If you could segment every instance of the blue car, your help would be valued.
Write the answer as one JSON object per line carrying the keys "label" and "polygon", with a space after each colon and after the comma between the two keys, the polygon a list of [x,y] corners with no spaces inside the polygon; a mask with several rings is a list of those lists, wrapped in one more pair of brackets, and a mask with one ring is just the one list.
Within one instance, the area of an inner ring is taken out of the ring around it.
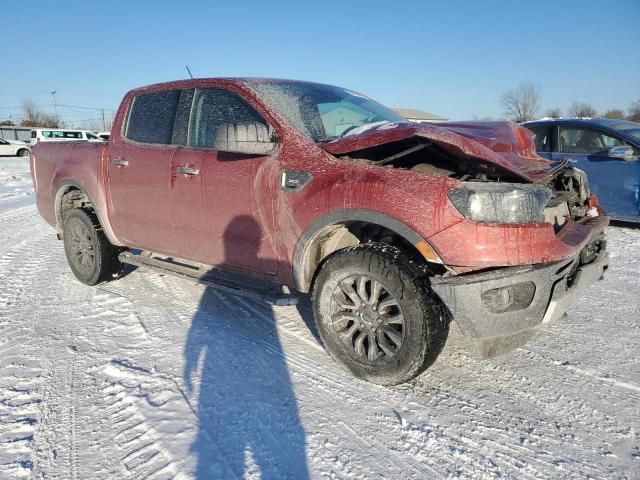
{"label": "blue car", "polygon": [[640,123],[623,120],[603,119],[555,119],[527,122],[522,125],[535,132],[535,143],[538,154],[547,159],[559,161],[569,160],[575,167],[587,172],[591,191],[597,195],[604,210],[614,219],[635,222],[640,222]]}

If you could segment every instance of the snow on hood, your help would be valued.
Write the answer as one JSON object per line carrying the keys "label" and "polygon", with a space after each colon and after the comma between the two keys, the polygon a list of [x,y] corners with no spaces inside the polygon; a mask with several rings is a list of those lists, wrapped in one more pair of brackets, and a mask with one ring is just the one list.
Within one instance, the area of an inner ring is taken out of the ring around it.
{"label": "snow on hood", "polygon": [[411,137],[421,137],[434,143],[456,157],[473,157],[499,166],[525,180],[535,182],[544,179],[553,171],[556,164],[537,155],[533,141],[533,133],[526,129],[508,122],[470,122],[458,123],[450,122],[434,124],[385,122],[372,128],[367,128],[320,146],[332,155],[342,155],[357,151],[407,139]]}

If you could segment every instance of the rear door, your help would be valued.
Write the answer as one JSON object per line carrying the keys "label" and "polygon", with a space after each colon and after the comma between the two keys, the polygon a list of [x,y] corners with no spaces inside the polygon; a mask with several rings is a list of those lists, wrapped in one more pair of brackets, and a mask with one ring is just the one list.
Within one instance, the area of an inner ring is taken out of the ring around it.
{"label": "rear door", "polygon": [[132,100],[121,135],[114,136],[110,144],[107,162],[109,188],[110,214],[112,225],[117,236],[127,245],[164,253],[175,253],[176,245],[173,233],[174,218],[171,209],[171,162],[177,148],[171,144],[176,113],[182,90],[176,89],[138,95]]}
{"label": "rear door", "polygon": [[557,146],[552,154],[552,160],[568,159],[576,167],[587,172],[591,191],[597,195],[604,210],[609,214],[617,218],[630,217],[638,218],[638,181],[640,170],[640,163],[636,161],[625,161],[621,159],[610,157],[608,153],[611,147],[628,145],[623,140],[615,135],[597,128],[579,125],[559,125],[557,135]]}

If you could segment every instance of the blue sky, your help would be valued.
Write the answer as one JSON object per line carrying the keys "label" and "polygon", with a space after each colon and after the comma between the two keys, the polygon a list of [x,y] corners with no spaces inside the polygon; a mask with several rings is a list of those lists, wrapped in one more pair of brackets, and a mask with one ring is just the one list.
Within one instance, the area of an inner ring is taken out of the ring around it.
{"label": "blue sky", "polygon": [[[500,95],[523,81],[533,82],[542,89],[542,111],[555,106],[564,109],[573,101],[587,101],[600,111],[615,107],[625,109],[640,96],[640,0],[595,1],[426,1],[408,2],[396,1],[250,2],[129,1],[125,2],[3,2],[3,65],[0,77],[0,119],[21,117],[20,100],[28,97],[50,109],[50,91],[55,89],[58,104],[116,108],[125,91],[141,85],[187,77],[184,65],[188,64],[195,76],[262,76],[311,80],[348,87],[366,94],[389,106],[421,108],[452,119],[501,116]],[[70,121],[98,116],[97,111],[60,108],[63,117]]]}

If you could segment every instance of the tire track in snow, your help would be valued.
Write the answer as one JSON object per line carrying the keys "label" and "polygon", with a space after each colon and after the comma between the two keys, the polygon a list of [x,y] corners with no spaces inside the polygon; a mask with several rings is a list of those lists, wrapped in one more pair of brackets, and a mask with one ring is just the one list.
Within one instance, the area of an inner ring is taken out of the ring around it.
{"label": "tire track in snow", "polygon": [[[126,362],[113,360],[110,364],[92,373],[102,378],[103,385],[101,389],[106,404],[105,417],[113,426],[113,437],[118,447],[123,478],[138,479],[169,479],[178,477],[182,461],[178,459],[166,448],[162,447],[162,438],[167,435],[158,431],[157,427],[169,428],[184,436],[184,415],[193,415],[190,409],[186,408],[184,398],[172,382],[139,366]],[[152,421],[144,414],[150,409],[163,409],[163,418]]]}
{"label": "tire track in snow", "polygon": [[0,332],[2,339],[0,346],[0,429],[0,472],[8,478],[30,477],[33,466],[34,437],[41,411],[45,380],[41,359],[37,353],[37,343],[27,325],[22,324],[22,319],[16,317],[16,307],[34,281],[45,269],[45,260],[28,255],[32,248],[42,250],[42,246],[50,240],[45,237],[45,230],[35,215],[35,207],[31,206],[0,214],[0,286]]}
{"label": "tire track in snow", "polygon": [[31,339],[26,335],[22,336],[14,335],[10,341],[5,341],[0,347],[0,370],[3,374],[0,378],[0,476],[7,478],[29,477],[33,466],[33,447],[34,437],[42,396],[43,379],[41,365],[37,359],[24,354],[23,347]]}
{"label": "tire track in snow", "polygon": [[[161,444],[167,435],[157,428],[170,429],[173,434],[185,435],[189,432],[184,426],[184,416],[193,415],[193,411],[179,385],[171,378],[137,365],[127,358],[106,356],[99,361],[98,365],[89,369],[88,373],[96,378],[101,402],[105,407],[100,414],[102,424],[107,425],[112,434],[117,449],[114,453],[121,470],[119,477],[129,479],[160,479],[180,478],[180,467],[182,460]],[[153,341],[130,301],[125,297],[100,288],[91,301],[90,308],[81,316],[84,322],[93,323],[96,319],[103,328],[102,344],[107,340],[119,346],[118,350],[130,357],[153,347]],[[154,422],[143,413],[149,409],[162,411],[161,419],[156,417]]]}

